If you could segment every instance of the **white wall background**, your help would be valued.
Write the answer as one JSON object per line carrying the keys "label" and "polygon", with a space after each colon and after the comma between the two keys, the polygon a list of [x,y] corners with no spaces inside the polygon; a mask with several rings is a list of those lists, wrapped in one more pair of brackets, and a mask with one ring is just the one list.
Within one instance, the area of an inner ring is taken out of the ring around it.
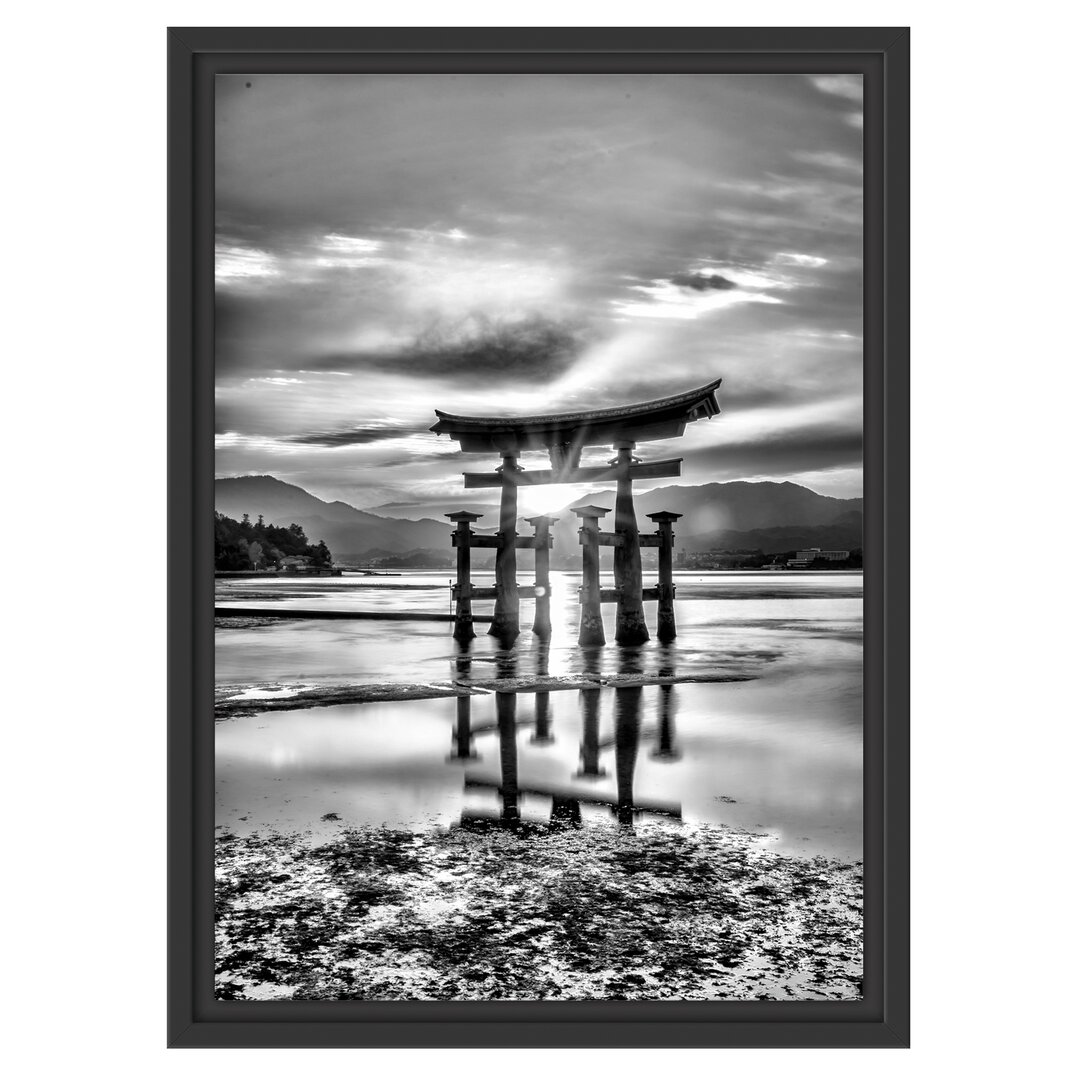
{"label": "white wall background", "polygon": [[[914,1048],[910,1051],[681,1051],[675,1067],[753,1076],[1059,1075],[1074,995],[1076,898],[1067,873],[1075,837],[1076,530],[1076,268],[1075,67],[1080,46],[1074,9],[1062,4],[824,3],[613,5],[558,0],[539,7],[418,2],[401,9],[351,3],[102,3],[11,7],[5,18],[5,320],[2,413],[6,531],[5,860],[3,980],[10,1075],[220,1076],[294,1077],[300,1069],[438,1069],[441,1077],[498,1069],[537,1078],[554,1068],[648,1074],[673,1067],[669,1052],[187,1051],[164,1050],[164,505],[165,25],[446,25],[537,25],[715,25],[913,25],[914,63],[914,757]],[[99,562],[116,569],[105,593],[80,567]]]}

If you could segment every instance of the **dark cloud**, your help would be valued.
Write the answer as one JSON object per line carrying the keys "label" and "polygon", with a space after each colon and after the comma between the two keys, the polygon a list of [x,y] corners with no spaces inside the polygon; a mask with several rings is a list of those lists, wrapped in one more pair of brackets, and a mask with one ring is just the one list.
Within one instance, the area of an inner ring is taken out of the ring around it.
{"label": "dark cloud", "polygon": [[[455,452],[441,452],[419,453],[412,452],[399,457],[370,462],[368,468],[377,469],[407,467],[422,463],[440,463],[457,467],[477,459]],[[437,437],[431,434],[432,439]]]}
{"label": "dark cloud", "polygon": [[345,429],[318,431],[298,434],[286,437],[286,441],[307,445],[330,447],[338,447],[369,444],[401,437],[415,433],[413,429],[406,429],[399,426],[375,426],[361,426]]}
{"label": "dark cloud", "polygon": [[214,321],[215,337],[215,371],[218,379],[249,373],[266,374],[281,367],[279,362],[268,362],[262,334],[267,324],[272,321],[273,307],[265,297],[227,291],[219,288],[216,292]]}
{"label": "dark cloud", "polygon": [[671,277],[669,281],[678,286],[696,291],[723,290],[729,290],[737,288],[735,283],[718,274],[709,275],[698,273],[680,273]]}
{"label": "dark cloud", "polygon": [[[841,371],[850,365],[848,358],[839,354],[835,357],[820,362],[813,378],[798,374],[779,380],[774,377],[757,375],[754,379],[727,376],[715,393],[722,413],[744,412],[751,409],[797,406],[833,399],[847,391],[846,385],[830,381],[828,374],[834,367]],[[680,374],[673,377],[665,374],[660,366],[654,379],[635,378],[603,390],[603,400],[613,405],[634,404],[678,394],[696,385],[704,385],[714,374],[725,375],[725,365],[720,361],[717,371],[703,370],[692,375]],[[560,410],[573,411],[589,407],[593,398],[582,394],[560,406]]]}
{"label": "dark cloud", "polygon": [[250,422],[250,417],[243,410],[239,410],[219,400],[215,402],[214,415],[214,424],[215,436],[236,430],[245,422]]}
{"label": "dark cloud", "polygon": [[686,464],[693,464],[699,473],[704,470],[716,478],[737,478],[743,476],[768,475],[782,476],[842,467],[860,467],[862,460],[863,435],[861,425],[839,421],[833,424],[821,424],[764,432],[749,438],[721,441],[712,446],[682,451]]}
{"label": "dark cloud", "polygon": [[455,327],[437,326],[426,330],[409,346],[391,353],[335,353],[310,362],[311,366],[327,369],[376,369],[414,376],[450,375],[457,379],[475,383],[489,380],[493,376],[540,383],[565,372],[580,355],[586,345],[586,335],[581,326],[538,315],[513,320],[474,316]]}

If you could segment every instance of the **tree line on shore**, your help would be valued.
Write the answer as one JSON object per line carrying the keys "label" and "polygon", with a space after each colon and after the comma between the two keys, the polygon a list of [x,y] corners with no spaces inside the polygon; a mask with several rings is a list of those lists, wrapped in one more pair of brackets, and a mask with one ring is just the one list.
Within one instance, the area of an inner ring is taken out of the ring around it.
{"label": "tree line on shore", "polygon": [[332,555],[323,540],[311,545],[300,525],[276,526],[265,522],[261,514],[254,523],[246,512],[239,521],[215,512],[215,544],[214,551],[215,571],[280,568],[285,559],[302,559],[310,567],[331,567]]}
{"label": "tree line on shore", "polygon": [[[784,565],[798,557],[798,550],[767,554],[760,549],[736,549],[685,553],[681,551],[676,558],[676,567],[680,569],[760,569],[772,565]],[[807,564],[807,569],[826,570],[861,569],[863,565],[863,552],[861,547],[850,550],[846,560],[816,558]]]}

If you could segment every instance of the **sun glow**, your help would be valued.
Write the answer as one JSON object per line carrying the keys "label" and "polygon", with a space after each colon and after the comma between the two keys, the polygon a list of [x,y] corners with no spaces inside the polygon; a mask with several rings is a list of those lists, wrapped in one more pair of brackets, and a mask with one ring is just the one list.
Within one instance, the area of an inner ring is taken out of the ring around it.
{"label": "sun glow", "polygon": [[576,504],[597,485],[557,484],[553,485],[524,488],[519,488],[519,512],[522,518],[542,515],[557,515],[568,507]]}

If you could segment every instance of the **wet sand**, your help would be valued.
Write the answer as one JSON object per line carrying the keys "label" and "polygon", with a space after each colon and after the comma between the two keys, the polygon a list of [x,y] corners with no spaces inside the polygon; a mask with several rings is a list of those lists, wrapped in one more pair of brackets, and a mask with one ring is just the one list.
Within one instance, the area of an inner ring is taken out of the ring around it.
{"label": "wet sand", "polygon": [[222,719],[257,715],[264,712],[376,702],[421,700],[448,697],[481,696],[493,693],[547,692],[606,687],[622,687],[747,681],[754,676],[729,670],[699,671],[686,677],[667,676],[659,674],[615,674],[604,677],[584,673],[560,676],[540,675],[507,678],[473,679],[466,683],[451,681],[423,683],[375,683],[326,686],[295,684],[224,685],[216,687],[215,718]]}

